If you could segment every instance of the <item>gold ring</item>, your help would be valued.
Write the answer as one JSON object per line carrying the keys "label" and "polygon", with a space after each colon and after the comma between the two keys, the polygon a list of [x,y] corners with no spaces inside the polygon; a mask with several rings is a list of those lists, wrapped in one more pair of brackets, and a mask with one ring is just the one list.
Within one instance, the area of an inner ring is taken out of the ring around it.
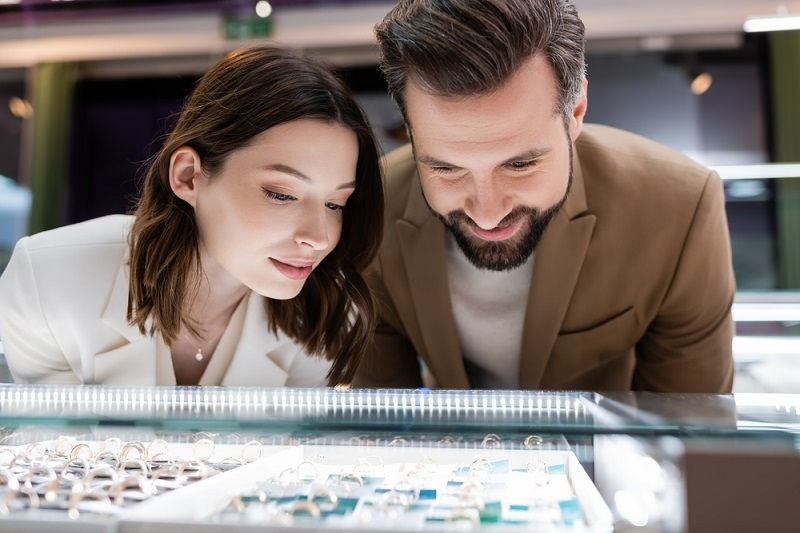
{"label": "gold ring", "polygon": [[[122,445],[121,439],[116,437],[112,437],[107,439],[101,443],[99,450],[100,453],[107,451],[112,451],[116,456],[121,451]],[[112,444],[115,446],[113,450],[111,448]]]}
{"label": "gold ring", "polygon": [[86,499],[90,499],[98,501],[105,504],[110,507],[111,505],[111,501],[108,495],[103,492],[91,492],[86,491],[82,492],[73,493],[68,501],[68,506],[67,506],[69,518],[75,520],[79,518],[80,512],[78,508],[81,502]]}
{"label": "gold ring", "polygon": [[122,446],[118,455],[119,461],[123,461],[127,460],[132,450],[134,450],[138,453],[138,457],[134,458],[137,459],[144,460],[146,457],[146,449],[142,443],[137,441],[129,442]]}
{"label": "gold ring", "polygon": [[4,481],[5,486],[7,487],[9,491],[18,491],[20,486],[17,477],[10,471],[3,468],[0,472],[0,480]]}
{"label": "gold ring", "polygon": [[75,459],[79,458],[82,450],[87,450],[88,454],[88,459],[90,460],[94,459],[94,452],[88,444],[84,443],[79,443],[73,447],[70,451],[69,456],[70,459]]}
{"label": "gold ring", "polygon": [[349,488],[349,484],[354,484],[360,487],[364,485],[363,477],[353,473],[343,473],[338,476],[339,485],[340,484]]}
{"label": "gold ring", "polygon": [[310,515],[316,519],[320,517],[320,510],[319,506],[315,503],[311,501],[307,500],[297,500],[289,507],[288,512],[292,517],[299,511],[306,513]]}

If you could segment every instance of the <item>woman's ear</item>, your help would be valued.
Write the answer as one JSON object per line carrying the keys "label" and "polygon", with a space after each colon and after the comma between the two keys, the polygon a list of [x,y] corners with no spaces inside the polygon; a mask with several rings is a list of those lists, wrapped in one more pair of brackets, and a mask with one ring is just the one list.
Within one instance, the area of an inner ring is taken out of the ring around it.
{"label": "woman's ear", "polygon": [[170,158],[169,181],[174,194],[194,207],[197,188],[197,183],[203,176],[201,161],[198,153],[192,148],[188,146],[181,146],[173,152]]}

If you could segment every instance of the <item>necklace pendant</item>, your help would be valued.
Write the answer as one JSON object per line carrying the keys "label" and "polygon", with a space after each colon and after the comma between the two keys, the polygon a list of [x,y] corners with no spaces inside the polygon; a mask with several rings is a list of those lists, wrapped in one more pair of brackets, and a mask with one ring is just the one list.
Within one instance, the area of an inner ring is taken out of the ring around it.
{"label": "necklace pendant", "polygon": [[198,349],[197,354],[196,352],[195,357],[196,361],[200,362],[201,361],[204,359],[201,349]]}

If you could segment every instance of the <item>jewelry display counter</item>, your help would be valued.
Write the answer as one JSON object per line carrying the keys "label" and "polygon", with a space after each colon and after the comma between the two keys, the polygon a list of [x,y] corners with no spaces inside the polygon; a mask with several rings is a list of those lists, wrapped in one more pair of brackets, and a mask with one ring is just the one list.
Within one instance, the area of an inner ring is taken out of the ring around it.
{"label": "jewelry display counter", "polygon": [[[161,532],[323,531],[334,530],[359,531],[699,531],[727,487],[710,485],[700,472],[731,467],[732,479],[746,480],[742,460],[758,469],[781,465],[781,476],[797,466],[795,434],[800,425],[800,397],[761,395],[675,395],[541,391],[469,391],[294,389],[0,385],[0,531],[31,532],[35,531],[132,533]],[[784,497],[766,471],[761,471],[760,494],[768,496],[769,516],[760,516],[761,531],[775,531],[800,519],[775,499]],[[760,509],[755,493],[740,486],[737,495],[749,494],[748,511]],[[726,517],[716,516],[716,524],[727,524]]]}

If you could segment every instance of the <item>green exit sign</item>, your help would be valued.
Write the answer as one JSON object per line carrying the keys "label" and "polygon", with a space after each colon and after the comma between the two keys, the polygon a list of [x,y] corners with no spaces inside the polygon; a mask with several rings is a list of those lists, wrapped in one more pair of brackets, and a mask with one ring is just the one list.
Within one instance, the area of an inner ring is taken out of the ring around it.
{"label": "green exit sign", "polygon": [[225,15],[222,22],[224,38],[233,40],[238,39],[249,39],[270,36],[273,30],[272,17],[245,16],[229,15]]}

